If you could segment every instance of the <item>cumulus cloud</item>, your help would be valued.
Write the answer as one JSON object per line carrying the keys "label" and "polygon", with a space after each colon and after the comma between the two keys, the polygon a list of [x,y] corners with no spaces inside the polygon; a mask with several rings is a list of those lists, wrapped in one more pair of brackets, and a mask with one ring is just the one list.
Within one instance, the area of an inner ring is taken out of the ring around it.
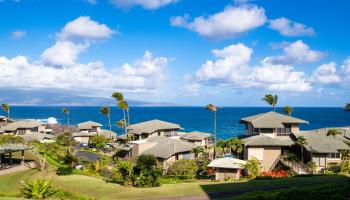
{"label": "cumulus cloud", "polygon": [[11,34],[10,38],[13,39],[19,39],[24,37],[25,35],[26,37],[26,31],[24,30],[15,30],[17,31],[13,31]]}
{"label": "cumulus cloud", "polygon": [[168,63],[168,59],[163,57],[158,57],[154,58],[150,52],[146,51],[144,56],[132,64],[126,63],[122,66],[109,71],[105,67],[103,63],[98,61],[85,64],[75,64],[58,68],[51,67],[39,62],[29,62],[28,58],[23,56],[19,56],[12,58],[0,57],[0,71],[4,71],[0,75],[0,84],[8,88],[25,89],[55,89],[80,92],[88,90],[89,94],[105,92],[110,92],[116,90],[121,90],[133,92],[152,92],[162,85],[165,79],[165,70]]}
{"label": "cumulus cloud", "polygon": [[337,83],[341,82],[341,77],[337,74],[336,63],[334,62],[329,62],[331,63],[324,64],[319,66],[313,73],[311,77],[312,81],[316,83],[321,83],[326,84]]}
{"label": "cumulus cloud", "polygon": [[103,40],[111,37],[115,32],[106,25],[105,24],[101,24],[96,21],[92,20],[89,16],[82,16],[66,24],[64,28],[62,30],[58,35],[59,39],[65,41],[65,40],[94,41]]}
{"label": "cumulus cloud", "polygon": [[273,56],[268,58],[269,62],[277,64],[286,64],[305,63],[310,63],[318,61],[322,59],[325,55],[323,52],[310,49],[310,47],[302,41],[300,40],[299,40],[295,42],[285,45],[283,49],[283,54],[279,56]]}
{"label": "cumulus cloud", "polygon": [[77,44],[72,42],[66,41],[60,42],[62,41],[58,41],[51,47],[47,49],[42,53],[41,57],[43,62],[48,65],[57,66],[61,66],[74,65],[79,54],[83,52],[87,49],[89,45],[87,44]]}
{"label": "cumulus cloud", "polygon": [[118,7],[127,8],[129,8],[135,6],[139,6],[145,9],[152,10],[154,10],[167,5],[173,3],[177,2],[179,0],[110,0],[110,2]]}
{"label": "cumulus cloud", "polygon": [[216,49],[212,51],[212,52],[216,58],[214,61],[210,60],[206,61],[196,73],[196,77],[199,82],[210,85],[228,86],[234,88],[264,88],[273,91],[280,91],[303,92],[311,90],[311,85],[306,78],[304,72],[295,71],[293,67],[289,65],[277,64],[272,63],[267,59],[263,60],[258,67],[251,67],[249,64],[253,50],[240,43],[235,45],[231,45],[220,50]]}
{"label": "cumulus cloud", "polygon": [[99,2],[96,0],[86,0],[86,2],[92,5],[95,5]]}
{"label": "cumulus cloud", "polygon": [[196,17],[191,23],[189,20],[187,15],[183,16],[179,16],[171,18],[170,24],[174,26],[183,27],[195,32],[206,38],[223,39],[234,37],[238,34],[251,30],[264,25],[267,20],[264,9],[255,5],[250,5],[242,4],[244,5],[232,6],[227,6],[222,12],[216,13],[208,16],[204,16]]}
{"label": "cumulus cloud", "polygon": [[315,33],[314,29],[303,24],[292,21],[286,18],[282,17],[282,18],[275,19],[273,20],[269,20],[269,28],[270,28],[279,32],[281,35],[286,36],[292,36],[290,37],[297,36],[311,36],[315,35]]}
{"label": "cumulus cloud", "polygon": [[342,75],[346,81],[350,81],[350,57],[346,58],[343,62],[343,64],[341,68],[342,74]]}

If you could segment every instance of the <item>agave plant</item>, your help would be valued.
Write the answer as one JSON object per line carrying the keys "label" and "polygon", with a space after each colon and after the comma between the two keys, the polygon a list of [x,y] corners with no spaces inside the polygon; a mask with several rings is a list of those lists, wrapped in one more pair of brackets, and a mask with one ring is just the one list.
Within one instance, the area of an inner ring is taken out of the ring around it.
{"label": "agave plant", "polygon": [[57,193],[59,191],[52,187],[50,182],[44,180],[38,179],[36,180],[29,181],[27,182],[23,182],[23,186],[20,189],[21,194],[26,198],[43,199],[51,197]]}

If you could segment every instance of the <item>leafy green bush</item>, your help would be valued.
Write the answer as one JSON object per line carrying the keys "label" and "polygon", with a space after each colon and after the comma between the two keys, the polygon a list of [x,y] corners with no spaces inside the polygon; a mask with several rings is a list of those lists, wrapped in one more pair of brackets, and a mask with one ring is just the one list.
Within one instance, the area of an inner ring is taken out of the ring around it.
{"label": "leafy green bush", "polygon": [[252,158],[246,162],[245,167],[244,165],[245,170],[249,171],[248,172],[248,176],[251,178],[254,178],[258,176],[260,173],[260,168],[261,170],[260,163],[257,159],[253,157],[254,158]]}
{"label": "leafy green bush", "polygon": [[340,168],[341,172],[348,173],[350,173],[350,160],[343,160],[340,164]]}
{"label": "leafy green bush", "polygon": [[136,178],[135,183],[138,187],[155,187],[160,186],[160,183],[159,178],[161,177],[162,173],[163,172],[159,169],[154,169],[150,168],[150,169],[145,168],[143,169],[142,169],[138,177]]}
{"label": "leafy green bush", "polygon": [[67,132],[66,132],[59,134],[56,138],[56,143],[62,146],[71,146],[75,144],[74,138],[73,138],[71,133]]}
{"label": "leafy green bush", "polygon": [[194,178],[196,175],[197,170],[198,172],[198,167],[196,162],[193,160],[186,160],[183,159],[175,161],[169,168],[168,171],[169,176],[170,175],[179,176],[183,176],[188,178],[189,179]]}
{"label": "leafy green bush", "polygon": [[24,182],[22,187],[20,189],[21,194],[26,198],[44,199],[50,197],[54,196],[58,191],[52,187],[50,182],[44,180],[38,179],[36,180],[31,181],[27,182]]}
{"label": "leafy green bush", "polygon": [[207,167],[210,162],[209,158],[205,157],[202,157],[195,160],[195,161],[197,165],[198,168],[197,173],[199,175],[207,174],[207,171],[208,167]]}
{"label": "leafy green bush", "polygon": [[71,166],[60,166],[62,167],[58,167],[56,171],[56,174],[59,175],[68,175],[72,173],[73,169]]}
{"label": "leafy green bush", "polygon": [[342,172],[341,171],[341,166],[339,165],[332,165],[328,167],[327,170],[333,172],[335,174]]}
{"label": "leafy green bush", "polygon": [[132,185],[133,181],[133,176],[134,174],[133,163],[129,161],[120,160],[115,166],[111,173],[111,177],[110,178],[120,184],[125,185]]}
{"label": "leafy green bush", "polygon": [[110,141],[109,139],[101,135],[97,135],[90,137],[89,142],[89,143],[91,146],[96,148],[100,150],[105,148],[107,143]]}

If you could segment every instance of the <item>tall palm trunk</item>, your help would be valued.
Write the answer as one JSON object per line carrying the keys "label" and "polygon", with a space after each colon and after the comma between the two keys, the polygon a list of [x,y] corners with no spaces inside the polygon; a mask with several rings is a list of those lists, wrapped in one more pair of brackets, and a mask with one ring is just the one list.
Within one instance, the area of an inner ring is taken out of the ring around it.
{"label": "tall palm trunk", "polygon": [[215,151],[217,151],[216,146],[216,112],[214,112],[214,160],[216,157],[217,152]]}
{"label": "tall palm trunk", "polygon": [[130,129],[130,117],[129,108],[127,109],[127,113],[128,123],[127,124]]}
{"label": "tall palm trunk", "polygon": [[69,133],[70,127],[70,114],[68,112],[67,119],[68,131]]}
{"label": "tall palm trunk", "polygon": [[304,155],[303,150],[303,146],[301,146],[301,153],[302,159],[302,163],[304,163],[304,158],[303,153]]}
{"label": "tall palm trunk", "polygon": [[127,127],[126,118],[125,109],[122,109],[123,113],[123,118],[125,123],[124,124],[124,133],[127,134]]}
{"label": "tall palm trunk", "polygon": [[109,129],[111,132],[111,123],[110,114],[107,115],[109,124]]}
{"label": "tall palm trunk", "polygon": [[7,117],[9,120],[10,116],[10,109],[8,109],[7,113]]}

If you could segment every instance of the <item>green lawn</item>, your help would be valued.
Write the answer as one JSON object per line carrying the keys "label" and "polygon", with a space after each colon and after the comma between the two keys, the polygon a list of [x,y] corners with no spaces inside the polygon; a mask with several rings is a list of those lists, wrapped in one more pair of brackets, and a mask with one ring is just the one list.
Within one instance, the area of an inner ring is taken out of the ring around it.
{"label": "green lawn", "polygon": [[208,192],[231,191],[246,191],[262,189],[270,187],[288,187],[313,184],[335,183],[336,182],[349,180],[347,176],[326,176],[304,177],[295,177],[286,179],[268,180],[260,180],[225,183],[207,182],[199,182],[175,184],[165,184],[160,187],[154,188],[141,188],[125,187],[112,183],[107,183],[103,180],[97,178],[80,175],[58,176],[52,171],[44,175],[40,172],[36,170],[28,170],[24,171],[0,176],[0,192],[18,192],[18,188],[21,184],[21,180],[25,180],[35,178],[44,178],[52,181],[54,185],[67,191],[81,194],[94,199],[127,199],[148,198],[158,196],[174,196],[197,195],[202,195]]}

